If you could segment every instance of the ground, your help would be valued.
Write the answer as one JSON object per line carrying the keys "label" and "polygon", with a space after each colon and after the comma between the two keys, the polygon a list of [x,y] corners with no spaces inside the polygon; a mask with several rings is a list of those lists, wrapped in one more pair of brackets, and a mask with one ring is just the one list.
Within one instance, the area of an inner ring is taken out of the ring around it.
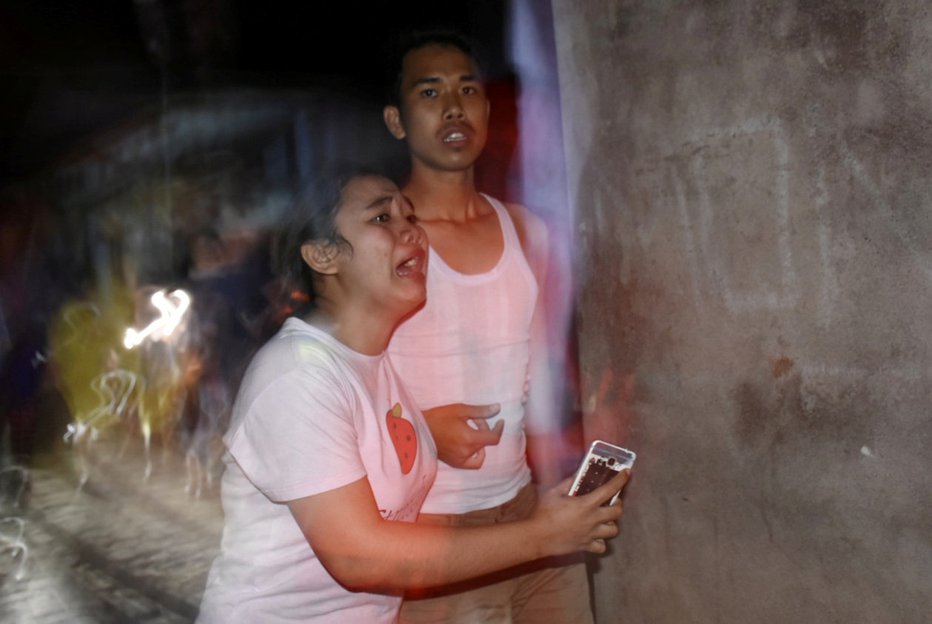
{"label": "ground", "polygon": [[185,459],[173,450],[155,449],[152,455],[152,470],[148,478],[141,444],[134,440],[121,449],[104,444],[93,451],[89,480],[79,489],[79,470],[75,468],[73,449],[67,446],[35,458],[27,469],[30,487],[18,498],[17,476],[7,468],[0,519],[0,547],[15,541],[21,528],[25,549],[0,549],[0,621],[10,624],[95,623],[181,623],[194,621],[209,566],[218,549],[223,518],[216,486],[204,490],[198,498],[186,491]]}

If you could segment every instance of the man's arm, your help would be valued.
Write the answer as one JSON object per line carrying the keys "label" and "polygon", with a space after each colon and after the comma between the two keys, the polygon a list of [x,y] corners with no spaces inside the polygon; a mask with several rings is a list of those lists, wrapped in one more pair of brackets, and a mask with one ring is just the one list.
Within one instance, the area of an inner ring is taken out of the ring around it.
{"label": "man's arm", "polygon": [[528,455],[538,483],[548,487],[566,476],[560,473],[563,461],[570,452],[562,430],[563,419],[559,411],[565,403],[563,399],[566,388],[566,378],[554,363],[559,361],[552,352],[552,342],[561,336],[562,327],[555,328],[551,325],[563,318],[547,307],[553,298],[552,281],[560,272],[551,270],[550,236],[545,222],[520,204],[508,204],[507,208],[518,233],[525,256],[538,284],[538,296],[530,328],[529,361],[526,412]]}

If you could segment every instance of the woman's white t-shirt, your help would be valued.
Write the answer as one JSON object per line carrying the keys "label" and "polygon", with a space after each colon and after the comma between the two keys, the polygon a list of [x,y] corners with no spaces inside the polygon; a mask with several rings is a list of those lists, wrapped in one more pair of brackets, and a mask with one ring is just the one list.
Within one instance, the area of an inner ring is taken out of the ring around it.
{"label": "woman's white t-shirt", "polygon": [[329,575],[311,548],[289,510],[286,502],[338,488],[367,476],[383,519],[413,522],[436,475],[436,450],[427,426],[384,355],[368,356],[353,351],[327,334],[291,317],[252,361],[241,386],[227,435],[222,494],[225,522],[221,550],[210,571],[198,622],[395,622],[401,597],[348,591]]}

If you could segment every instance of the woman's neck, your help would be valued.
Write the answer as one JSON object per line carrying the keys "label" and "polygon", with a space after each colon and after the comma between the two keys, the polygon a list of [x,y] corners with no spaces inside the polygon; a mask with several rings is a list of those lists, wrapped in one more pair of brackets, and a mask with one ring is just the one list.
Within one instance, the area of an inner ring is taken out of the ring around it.
{"label": "woman's neck", "polygon": [[317,307],[303,318],[307,323],[328,334],[352,350],[367,355],[378,355],[384,352],[391,337],[395,324],[389,323],[372,312],[363,313],[359,307],[341,307],[331,305],[326,301],[320,301]]}

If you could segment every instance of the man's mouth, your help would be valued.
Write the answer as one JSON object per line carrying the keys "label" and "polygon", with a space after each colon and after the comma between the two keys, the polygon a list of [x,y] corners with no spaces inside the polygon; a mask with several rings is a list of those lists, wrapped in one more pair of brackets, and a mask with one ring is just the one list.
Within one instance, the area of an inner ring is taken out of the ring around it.
{"label": "man's mouth", "polygon": [[468,140],[468,133],[469,129],[462,124],[455,124],[445,129],[442,134],[442,141],[448,144],[462,142]]}

